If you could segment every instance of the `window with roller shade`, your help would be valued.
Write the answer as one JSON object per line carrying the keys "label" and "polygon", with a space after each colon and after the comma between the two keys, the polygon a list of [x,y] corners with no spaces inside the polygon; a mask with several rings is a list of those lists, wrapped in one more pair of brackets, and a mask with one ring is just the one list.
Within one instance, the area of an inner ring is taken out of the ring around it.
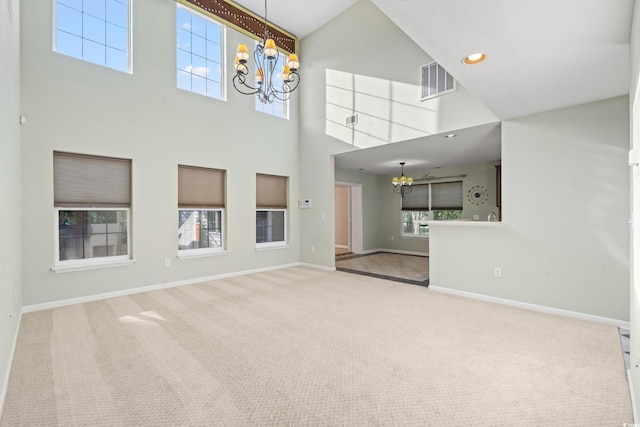
{"label": "window with roller shade", "polygon": [[55,230],[55,265],[62,267],[79,267],[115,263],[131,259],[130,250],[131,176],[131,160],[123,159],[54,152],[54,209],[57,226]]}
{"label": "window with roller shade", "polygon": [[178,256],[204,255],[224,251],[225,244],[224,233],[225,183],[225,170],[178,165]]}
{"label": "window with roller shade", "polygon": [[278,246],[285,245],[287,241],[286,225],[287,223],[287,194],[288,178],[284,176],[257,174],[256,177],[256,247]]}
{"label": "window with roller shade", "polygon": [[462,185],[462,181],[449,182],[418,184],[413,185],[411,193],[406,193],[402,199],[402,234],[406,236],[423,237],[428,237],[428,226],[427,221],[434,220],[451,220],[462,219],[463,200]]}

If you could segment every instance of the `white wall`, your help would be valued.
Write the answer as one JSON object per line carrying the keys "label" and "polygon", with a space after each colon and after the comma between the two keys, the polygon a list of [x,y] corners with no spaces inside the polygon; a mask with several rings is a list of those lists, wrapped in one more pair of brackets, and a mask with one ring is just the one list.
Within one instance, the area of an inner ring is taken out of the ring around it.
{"label": "white wall", "polygon": [[[640,234],[638,230],[640,226],[640,167],[632,167],[632,218],[634,226],[632,232],[631,251],[630,310],[631,331],[640,331]],[[636,150],[640,149],[640,95],[638,91],[640,87],[640,4],[636,2],[634,8],[630,52],[631,65],[630,100],[631,122],[631,148]],[[630,353],[630,382],[634,407],[637,411],[640,407],[640,355],[640,339],[637,333],[632,333]],[[636,411],[636,416],[640,415]]]}
{"label": "white wall", "polygon": [[[228,101],[223,102],[176,89],[175,40],[175,1],[136,0],[133,9],[133,74],[122,73],[51,52],[52,2],[23,2],[23,23],[22,70],[22,106],[30,122],[23,128],[22,142],[24,191],[22,240],[25,263],[23,269],[24,303],[28,305],[138,287],[295,263],[299,261],[298,178],[298,117],[297,94],[293,96],[291,119],[287,121],[254,111],[254,97],[237,94],[228,81]],[[54,253],[52,154],[54,150],[127,158],[132,159],[132,252],[135,262],[132,266],[59,274],[52,272]],[[227,171],[227,196],[226,207],[228,256],[177,260],[177,164],[219,168]],[[255,173],[290,176],[289,249],[256,252],[255,248]],[[237,42],[253,44],[248,38],[227,30],[227,71],[231,71]],[[165,258],[171,258],[171,267],[164,267]]]}
{"label": "white wall", "polygon": [[[436,286],[621,320],[629,320],[629,199],[629,171],[627,157],[629,139],[628,100],[627,96],[529,116],[502,122],[502,186],[503,224],[500,228],[478,229],[431,227],[430,284]],[[502,267],[502,278],[494,278],[494,267]]]}
{"label": "white wall", "polygon": [[[21,301],[21,255],[22,237],[21,233],[20,138],[19,116],[20,112],[20,0],[4,0],[0,0],[0,67],[0,197],[3,207],[0,211],[0,235],[4,243],[0,247],[0,411],[4,398],[6,381],[8,377],[9,360],[17,330]],[[8,14],[11,6],[12,16]]]}
{"label": "white wall", "polygon": [[[403,94],[408,90],[415,89],[415,99],[419,98],[420,67],[432,61],[430,57],[410,39],[377,8],[368,0],[361,0],[342,14],[301,41],[301,49],[305,63],[302,72],[301,110],[305,112],[301,119],[301,182],[301,197],[313,199],[313,208],[301,213],[301,261],[326,266],[334,266],[334,234],[324,230],[334,230],[333,211],[333,189],[334,177],[332,155],[355,149],[355,146],[327,134],[327,114],[332,111],[327,95],[327,74],[333,72],[345,73],[371,85],[365,85],[370,90],[381,89],[383,93],[379,95],[389,103],[390,99],[384,98],[389,89],[401,90]],[[409,108],[409,112],[394,116],[393,120],[410,125],[415,118],[429,121],[420,125],[423,133],[438,133],[496,121],[495,116],[464,89],[460,86],[458,91],[430,104],[437,112],[426,117],[421,109]],[[398,128],[391,126],[388,131],[392,133],[386,140],[397,141],[397,135],[393,134]],[[369,129],[364,129],[362,135],[379,134]],[[332,127],[329,132],[335,136],[342,133]],[[375,123],[368,121],[368,126],[375,127]],[[415,117],[409,114],[414,109]],[[401,108],[396,102],[394,108]],[[377,120],[380,125],[385,121]]]}

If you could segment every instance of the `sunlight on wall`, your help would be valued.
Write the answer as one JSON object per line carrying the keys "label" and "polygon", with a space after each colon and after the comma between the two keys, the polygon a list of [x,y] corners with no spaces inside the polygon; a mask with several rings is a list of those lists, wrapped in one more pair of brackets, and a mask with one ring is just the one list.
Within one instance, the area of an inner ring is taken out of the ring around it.
{"label": "sunlight on wall", "polygon": [[[367,76],[327,69],[326,74],[326,134],[360,148],[366,148],[413,139],[439,133],[440,111],[440,97],[420,102],[420,86]],[[346,118],[357,113],[357,123],[353,125],[346,125]]]}

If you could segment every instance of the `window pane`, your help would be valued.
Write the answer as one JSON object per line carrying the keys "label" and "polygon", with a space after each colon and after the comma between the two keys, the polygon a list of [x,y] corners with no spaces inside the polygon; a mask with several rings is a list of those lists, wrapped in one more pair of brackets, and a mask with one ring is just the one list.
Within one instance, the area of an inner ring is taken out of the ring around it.
{"label": "window pane", "polygon": [[120,1],[116,0],[107,0],[106,15],[106,20],[111,23],[119,26],[125,28],[129,28],[128,21],[128,7],[127,2]]}
{"label": "window pane", "polygon": [[403,229],[403,234],[424,235],[428,235],[428,226],[425,222],[429,220],[429,211],[402,211]]}
{"label": "window pane", "polygon": [[[177,82],[178,88],[187,90],[218,99],[222,99],[224,94],[222,87],[223,82],[222,57],[222,48],[221,43],[223,27],[184,6],[178,4],[176,16],[176,44],[177,48],[176,55],[176,60],[178,77]],[[187,86],[185,77],[180,75],[181,71],[188,72],[193,75],[191,82]]]}
{"label": "window pane", "polygon": [[57,29],[73,34],[78,35],[82,35],[82,15],[81,11],[69,8],[69,7],[59,4],[56,10],[57,20]]}
{"label": "window pane", "polygon": [[112,256],[128,255],[127,232],[127,224],[128,210],[89,210],[85,211],[73,210],[61,210],[58,215],[59,229],[59,261],[107,257]]}
{"label": "window pane", "polygon": [[62,31],[57,31],[57,42],[56,40],[57,48],[57,52],[70,56],[77,58],[82,58],[82,38]]}
{"label": "window pane", "polygon": [[181,250],[205,248],[223,248],[222,227],[222,210],[181,210],[179,212],[178,249]]}
{"label": "window pane", "polygon": [[256,211],[256,243],[279,242],[284,242],[285,238],[285,211]]}
{"label": "window pane", "polygon": [[119,26],[108,23],[106,27],[106,44],[112,48],[120,50],[124,52],[128,50],[127,48],[128,38],[126,29]]}
{"label": "window pane", "polygon": [[111,68],[116,69],[123,71],[127,71],[128,65],[128,58],[126,52],[125,52],[107,47],[106,65]]}
{"label": "window pane", "polygon": [[98,18],[103,21],[105,20],[105,8],[106,10],[105,0],[83,0],[83,9],[84,13],[92,16]]}
{"label": "window pane", "polygon": [[90,40],[101,44],[105,44],[105,21],[93,17],[86,14],[83,17],[83,37]]}
{"label": "window pane", "polygon": [[[129,4],[128,0],[57,0],[55,17],[56,39],[55,51],[59,53],[118,70],[128,72],[130,67],[129,42],[130,33],[129,29],[128,10]],[[76,40],[72,35],[81,38]]]}

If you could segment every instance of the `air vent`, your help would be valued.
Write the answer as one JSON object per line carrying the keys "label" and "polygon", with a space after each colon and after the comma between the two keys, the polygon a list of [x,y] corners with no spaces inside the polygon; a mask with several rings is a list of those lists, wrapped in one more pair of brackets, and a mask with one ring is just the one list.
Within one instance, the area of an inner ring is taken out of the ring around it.
{"label": "air vent", "polygon": [[452,91],[456,91],[456,81],[442,66],[435,62],[433,62],[422,67],[421,74],[421,101],[433,98]]}
{"label": "air vent", "polygon": [[354,125],[357,124],[358,120],[358,115],[356,114],[348,116],[345,119],[345,125],[348,126]]}

